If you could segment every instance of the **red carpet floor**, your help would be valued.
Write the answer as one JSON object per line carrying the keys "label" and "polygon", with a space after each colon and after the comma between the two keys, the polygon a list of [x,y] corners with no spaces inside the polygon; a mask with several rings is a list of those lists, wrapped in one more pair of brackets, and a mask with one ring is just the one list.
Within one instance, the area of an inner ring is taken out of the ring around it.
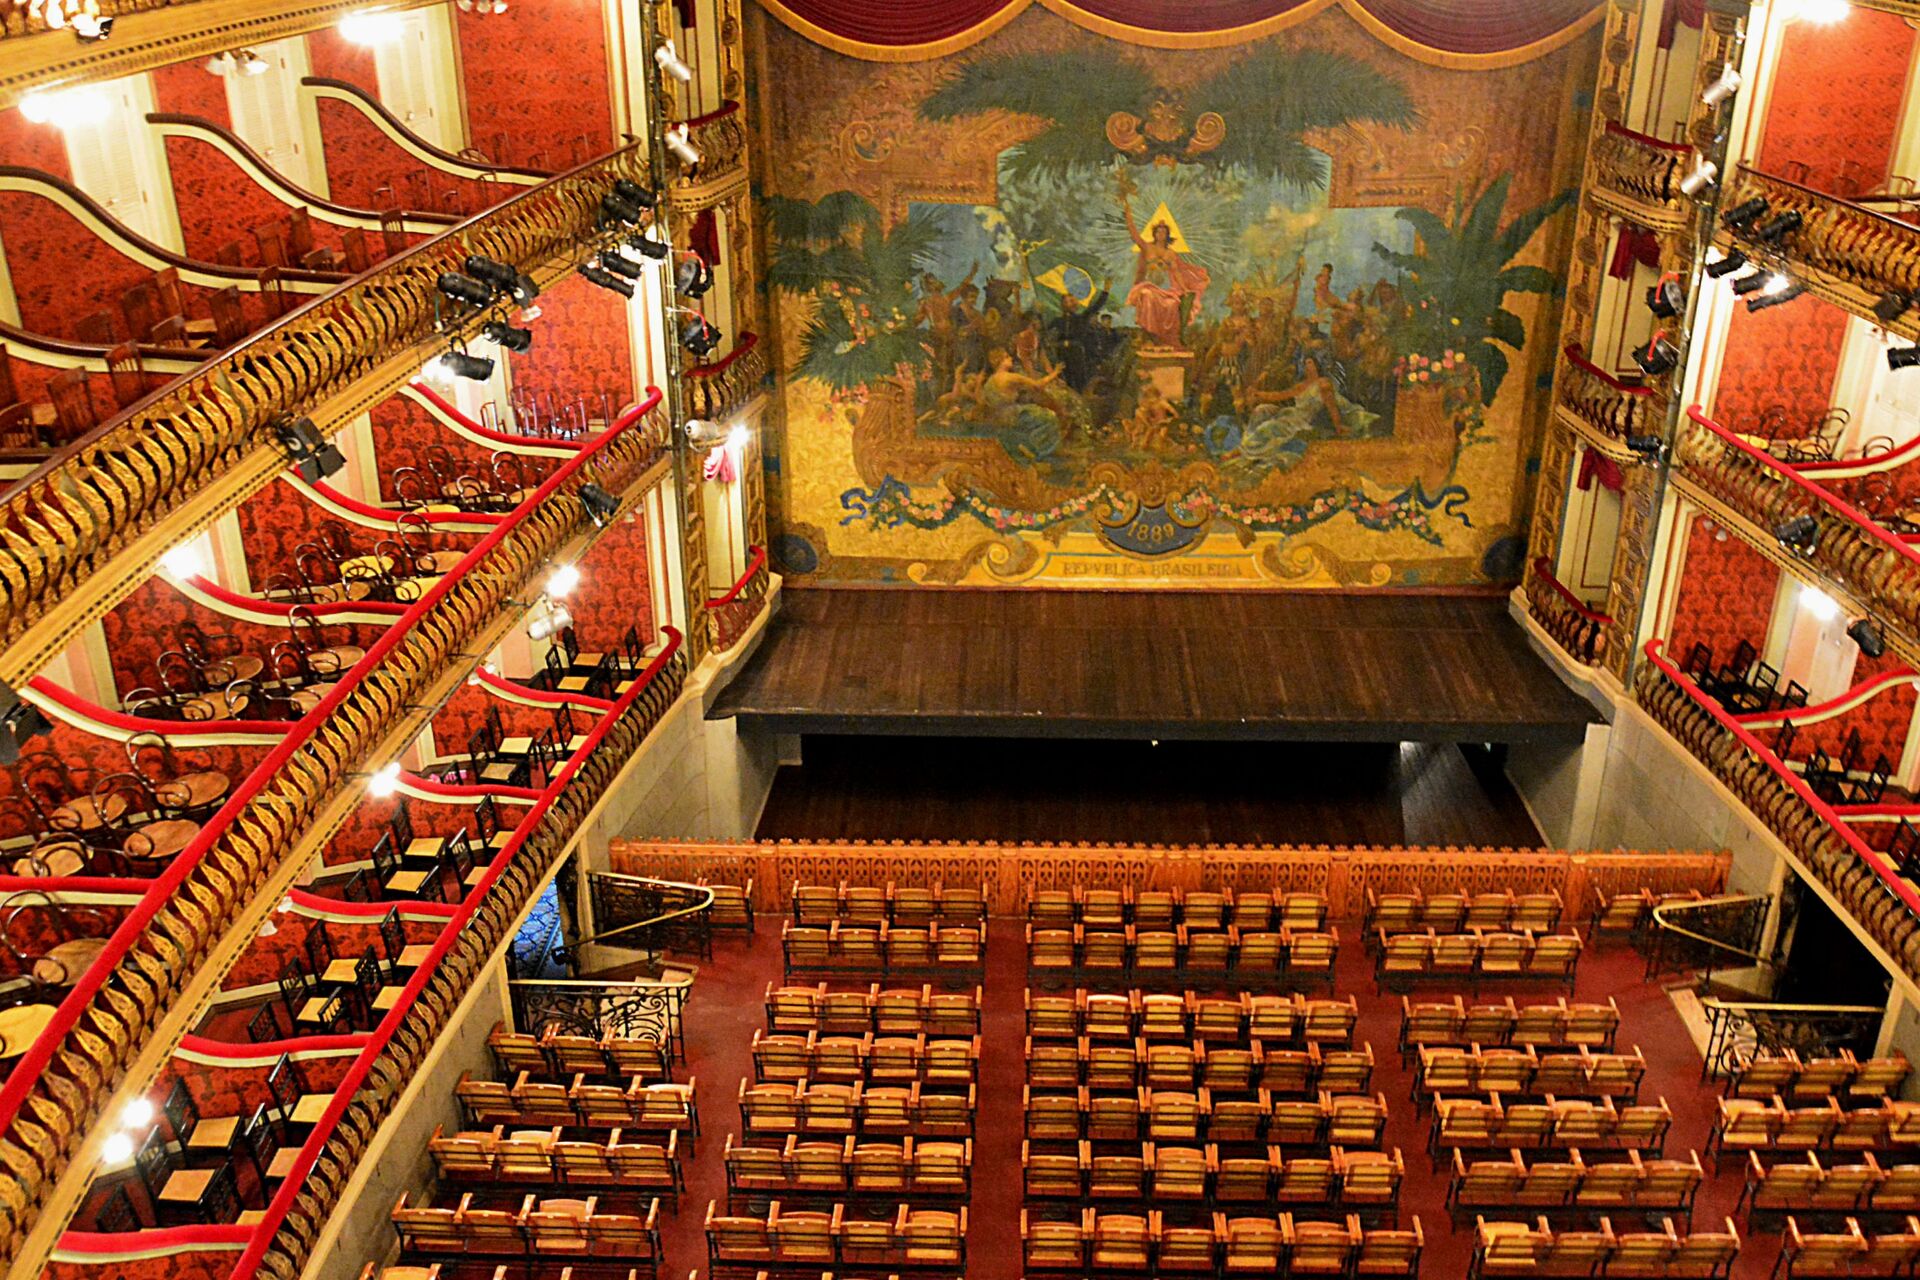
{"label": "red carpet floor", "polygon": [[[687,1193],[677,1215],[666,1217],[667,1276],[677,1280],[707,1263],[702,1223],[708,1200],[725,1200],[723,1150],[726,1134],[738,1131],[737,1085],[751,1075],[750,1040],[765,1024],[762,996],[767,982],[781,979],[778,920],[762,919],[756,938],[719,937],[712,960],[702,965],[687,1013],[687,1072],[697,1076],[702,1133],[696,1157],[686,1165]],[[989,950],[969,1242],[969,1280],[1015,1280],[1022,1275],[1018,1225],[1020,1212],[1025,960],[1021,922],[995,920]],[[1472,1251],[1472,1224],[1453,1231],[1444,1208],[1447,1176],[1430,1173],[1425,1147],[1429,1118],[1410,1098],[1411,1072],[1401,1068],[1397,1051],[1400,1005],[1398,995],[1376,995],[1356,923],[1343,924],[1336,993],[1357,996],[1361,1015],[1355,1041],[1371,1042],[1376,1056],[1375,1091],[1386,1095],[1390,1112],[1387,1142],[1404,1152],[1408,1171],[1400,1215],[1420,1217],[1428,1242],[1420,1273],[1435,1280],[1465,1276]],[[1715,1111],[1716,1089],[1700,1082],[1701,1059],[1664,990],[1644,980],[1642,958],[1622,943],[1589,950],[1580,962],[1575,998],[1617,1000],[1623,1017],[1617,1045],[1624,1051],[1638,1044],[1649,1062],[1641,1098],[1665,1097],[1675,1116],[1666,1153],[1704,1152]],[[1705,1229],[1733,1212],[1743,1181],[1741,1166],[1731,1159],[1699,1195],[1693,1222]],[[1780,1251],[1778,1230],[1749,1238],[1742,1224],[1743,1247],[1733,1277],[1754,1280],[1768,1276]],[[1558,990],[1524,986],[1510,991],[1518,1003],[1552,998]],[[1450,987],[1422,986],[1421,994],[1452,994]],[[1508,988],[1487,988],[1487,996],[1509,994]]]}

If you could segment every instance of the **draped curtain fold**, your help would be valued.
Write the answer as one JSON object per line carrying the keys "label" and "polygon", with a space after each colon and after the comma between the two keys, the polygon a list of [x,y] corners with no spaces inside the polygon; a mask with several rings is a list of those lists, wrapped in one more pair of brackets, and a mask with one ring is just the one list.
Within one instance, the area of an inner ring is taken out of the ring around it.
{"label": "draped curtain fold", "polygon": [[[1250,27],[1292,15],[1302,18],[1336,3],[1402,39],[1437,52],[1461,55],[1506,54],[1545,41],[1585,24],[1600,6],[1600,0],[1183,0],[1039,0],[1051,10],[1096,29],[1131,28],[1146,38],[1200,36]],[[951,43],[986,25],[999,26],[1036,0],[940,0],[936,3],[902,3],[898,0],[760,0],[767,9],[801,29],[824,35],[838,46],[864,47],[880,57],[888,50]]]}

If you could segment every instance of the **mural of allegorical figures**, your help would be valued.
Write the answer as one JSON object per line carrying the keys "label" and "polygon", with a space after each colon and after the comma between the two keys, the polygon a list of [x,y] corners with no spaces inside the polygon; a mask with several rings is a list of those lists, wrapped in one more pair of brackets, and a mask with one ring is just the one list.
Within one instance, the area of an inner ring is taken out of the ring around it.
{"label": "mural of allegorical figures", "polygon": [[[1536,265],[1543,233],[1566,234],[1569,178],[1539,156],[1522,206],[1504,161],[1518,150],[1487,126],[1452,128],[1433,83],[1466,94],[1487,77],[1435,70],[1352,38],[1317,47],[1313,29],[1212,54],[1202,67],[1086,34],[1038,15],[919,76],[926,91],[890,108],[891,155],[842,147],[844,186],[770,176],[762,198],[786,392],[785,459],[850,447],[854,471],[835,486],[792,461],[776,544],[786,572],[855,579],[1152,581],[1188,558],[1218,581],[1453,585],[1509,576],[1525,514],[1525,461],[1536,440],[1540,374],[1550,368],[1558,280]],[[1008,138],[970,174],[937,138]],[[837,59],[854,98],[900,72]],[[916,145],[925,182],[900,161]]]}

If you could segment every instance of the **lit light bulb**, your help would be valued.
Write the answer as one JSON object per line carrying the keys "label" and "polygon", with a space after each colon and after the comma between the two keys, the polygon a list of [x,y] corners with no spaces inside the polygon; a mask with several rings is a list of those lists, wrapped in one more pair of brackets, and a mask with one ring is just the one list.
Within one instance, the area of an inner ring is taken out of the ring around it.
{"label": "lit light bulb", "polygon": [[552,599],[560,599],[572,592],[581,582],[581,573],[576,565],[566,564],[556,569],[550,577],[544,592]]}
{"label": "lit light bulb", "polygon": [[1821,25],[1834,25],[1847,19],[1850,15],[1852,6],[1849,0],[1793,0],[1787,15],[1790,20],[1799,20]]}
{"label": "lit light bulb", "polygon": [[140,1129],[152,1123],[155,1115],[155,1109],[150,1099],[144,1096],[140,1096],[131,1100],[122,1112],[121,1126],[124,1130],[131,1131]]}
{"label": "lit light bulb", "polygon": [[343,39],[358,45],[369,46],[387,43],[399,37],[402,29],[401,19],[397,14],[381,11],[359,11],[345,16],[339,23],[339,32]]}
{"label": "lit light bulb", "polygon": [[171,548],[161,556],[160,565],[169,576],[183,580],[205,575],[207,567],[197,547],[191,541]]}
{"label": "lit light bulb", "polygon": [[108,1137],[102,1145],[102,1162],[109,1164],[120,1164],[130,1159],[134,1153],[135,1146],[132,1138],[124,1132],[116,1132]]}
{"label": "lit light bulb", "polygon": [[427,362],[423,367],[420,374],[422,380],[435,386],[444,387],[451,385],[455,375],[443,356],[436,356]]}
{"label": "lit light bulb", "polygon": [[735,450],[743,450],[751,439],[751,434],[748,428],[743,424],[735,424],[728,433],[726,443]]}
{"label": "lit light bulb", "polygon": [[1818,621],[1827,622],[1839,616],[1840,610],[1839,603],[1831,596],[1816,588],[1805,588],[1801,595],[1801,605],[1806,612]]}
{"label": "lit light bulb", "polygon": [[1769,276],[1759,292],[1765,296],[1775,296],[1785,291],[1791,285],[1791,280],[1784,274],[1776,272]]}
{"label": "lit light bulb", "polygon": [[369,780],[368,785],[369,794],[376,798],[386,798],[392,796],[397,790],[401,770],[398,762],[389,762],[374,773]]}

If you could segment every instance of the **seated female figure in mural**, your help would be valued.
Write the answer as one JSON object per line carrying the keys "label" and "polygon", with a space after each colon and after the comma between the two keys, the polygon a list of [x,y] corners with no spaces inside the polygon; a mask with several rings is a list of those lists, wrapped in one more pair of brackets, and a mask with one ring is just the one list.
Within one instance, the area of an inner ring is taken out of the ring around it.
{"label": "seated female figure in mural", "polygon": [[1198,317],[1202,296],[1211,281],[1206,268],[1186,260],[1171,244],[1171,228],[1165,221],[1155,221],[1147,228],[1152,239],[1143,239],[1137,229],[1129,202],[1123,193],[1121,203],[1128,231],[1139,251],[1135,279],[1126,302],[1134,308],[1137,325],[1153,344],[1173,348],[1181,348],[1183,324]]}
{"label": "seated female figure in mural", "polygon": [[1315,356],[1305,356],[1299,381],[1284,390],[1251,390],[1245,395],[1252,412],[1240,443],[1240,454],[1258,461],[1276,462],[1295,460],[1306,451],[1302,436],[1352,437],[1366,434],[1379,416],[1342,395],[1332,379],[1324,374]]}

